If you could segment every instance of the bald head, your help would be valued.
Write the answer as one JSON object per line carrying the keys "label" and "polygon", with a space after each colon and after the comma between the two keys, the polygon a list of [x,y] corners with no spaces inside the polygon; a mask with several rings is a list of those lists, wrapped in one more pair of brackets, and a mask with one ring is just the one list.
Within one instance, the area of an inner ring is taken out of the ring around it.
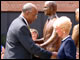
{"label": "bald head", "polygon": [[38,9],[37,8],[34,4],[30,3],[26,3],[23,7],[22,10],[24,12],[28,11],[32,11],[32,8]]}
{"label": "bald head", "polygon": [[79,9],[78,7],[75,11],[75,15],[76,13],[75,17],[76,15],[76,21],[79,22]]}
{"label": "bald head", "polygon": [[56,13],[57,9],[57,5],[55,1],[46,1],[44,5],[44,11],[46,15],[54,15]]}

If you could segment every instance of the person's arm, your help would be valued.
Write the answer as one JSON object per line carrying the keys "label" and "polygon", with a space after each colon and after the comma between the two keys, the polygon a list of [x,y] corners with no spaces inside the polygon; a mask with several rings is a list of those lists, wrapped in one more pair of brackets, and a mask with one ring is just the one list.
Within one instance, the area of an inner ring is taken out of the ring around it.
{"label": "person's arm", "polygon": [[73,40],[68,40],[70,41],[67,41],[64,47],[64,51],[67,59],[76,59],[76,47]]}
{"label": "person's arm", "polygon": [[52,55],[52,53],[43,49],[44,48],[41,48],[35,44],[33,40],[32,39],[29,34],[30,34],[30,33],[26,26],[22,26],[24,27],[20,28],[19,32],[17,33],[17,37],[18,37],[20,42],[24,47],[27,51],[30,51],[28,52],[34,55],[38,56],[43,59],[50,59],[50,58]]}
{"label": "person's arm", "polygon": [[[56,29],[53,29],[53,31],[51,37],[45,42],[41,44],[40,43],[40,47],[44,47],[51,43],[53,40],[57,38],[58,36],[56,32]],[[53,42],[55,43],[56,41],[56,40]]]}
{"label": "person's arm", "polygon": [[37,44],[42,44],[44,42],[44,38],[40,38],[42,39],[36,39],[34,42]]}

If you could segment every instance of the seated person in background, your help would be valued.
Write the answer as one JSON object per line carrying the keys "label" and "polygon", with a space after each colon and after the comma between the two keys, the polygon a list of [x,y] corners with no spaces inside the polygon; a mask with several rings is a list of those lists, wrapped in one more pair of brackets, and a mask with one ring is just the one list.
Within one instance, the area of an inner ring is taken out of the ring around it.
{"label": "seated person in background", "polygon": [[[30,30],[32,37],[33,41],[36,41],[36,40],[39,36],[38,31],[36,29],[32,28],[30,28]],[[38,57],[33,55],[33,59],[41,59]],[[37,42],[35,42],[35,43],[36,43]]]}
{"label": "seated person in background", "polygon": [[3,59],[5,48],[4,50],[4,46],[1,45],[1,59]]}
{"label": "seated person in background", "polygon": [[39,41],[37,40],[36,42],[36,40],[39,36],[39,34],[37,30],[33,28],[30,28],[30,31],[32,35],[32,40],[33,38],[34,42],[39,44],[43,43],[43,41]]}
{"label": "seated person in background", "polygon": [[32,39],[35,41],[38,37],[39,35],[37,30],[32,28],[31,27],[30,31],[32,35]]}
{"label": "seated person in background", "polygon": [[58,51],[57,59],[58,58],[59,59],[76,59],[76,47],[74,41],[74,39],[73,41],[70,35],[69,35],[72,25],[72,23],[68,17],[64,16],[63,16],[59,18],[54,22],[53,27],[55,28],[56,32],[58,35],[58,36],[62,38],[61,43],[61,45]]}
{"label": "seated person in background", "polygon": [[[77,51],[76,55],[76,59],[79,59],[79,23],[78,23],[78,24],[73,27],[72,38],[74,41],[76,45]],[[77,23],[78,21],[79,22],[79,7],[77,10],[76,8],[75,14],[77,15],[75,15]]]}

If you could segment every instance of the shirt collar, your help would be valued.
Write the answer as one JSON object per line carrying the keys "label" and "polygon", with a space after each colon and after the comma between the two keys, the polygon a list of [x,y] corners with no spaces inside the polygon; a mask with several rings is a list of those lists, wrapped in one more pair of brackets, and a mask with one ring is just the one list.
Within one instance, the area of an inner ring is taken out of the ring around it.
{"label": "shirt collar", "polygon": [[26,23],[27,25],[28,27],[29,25],[27,21],[24,17],[24,15],[23,17],[21,13],[20,17],[22,17]]}
{"label": "shirt collar", "polygon": [[71,36],[69,35],[62,40],[63,41],[67,40],[65,39]]}

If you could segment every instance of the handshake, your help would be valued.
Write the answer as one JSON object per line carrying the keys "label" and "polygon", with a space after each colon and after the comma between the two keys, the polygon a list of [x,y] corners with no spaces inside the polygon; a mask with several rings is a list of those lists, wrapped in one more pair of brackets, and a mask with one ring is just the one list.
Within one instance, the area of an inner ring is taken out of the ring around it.
{"label": "handshake", "polygon": [[[56,59],[57,57],[58,52],[54,52],[56,51],[52,52],[52,55],[50,59]],[[40,44],[35,44],[38,46],[40,46]]]}
{"label": "handshake", "polygon": [[[50,59],[57,59],[57,53],[59,52],[52,52],[52,57],[51,55]],[[35,57],[39,58],[39,56],[34,55]]]}

